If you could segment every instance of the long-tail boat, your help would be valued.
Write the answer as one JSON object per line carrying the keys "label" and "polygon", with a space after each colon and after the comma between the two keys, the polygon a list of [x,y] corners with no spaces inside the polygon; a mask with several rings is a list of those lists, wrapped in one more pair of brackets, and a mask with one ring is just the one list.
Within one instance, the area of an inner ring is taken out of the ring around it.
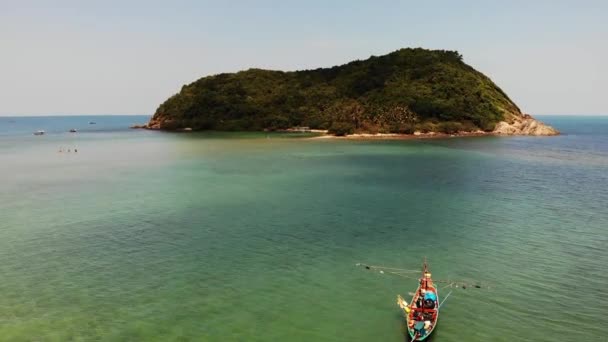
{"label": "long-tail boat", "polygon": [[[447,293],[439,303],[439,297],[437,284],[444,283],[442,288],[475,288],[480,289],[482,286],[477,281],[473,282],[449,279],[433,279],[425,258],[423,264],[421,277],[419,277],[420,270],[412,270],[381,266],[374,266],[362,263],[357,263],[356,266],[362,266],[366,269],[372,271],[377,271],[381,274],[387,273],[408,279],[417,280],[418,286],[416,292],[412,293],[412,301],[408,304],[400,294],[397,298],[397,303],[404,313],[407,326],[407,330],[412,342],[417,341],[422,341],[427,340],[437,326],[439,312],[445,302],[452,292]],[[487,284],[482,288],[489,288]]]}
{"label": "long-tail boat", "polygon": [[422,276],[419,280],[419,285],[416,291],[413,295],[410,305],[398,294],[397,303],[403,310],[405,315],[407,325],[407,329],[412,341],[422,341],[428,338],[434,330],[437,324],[439,315],[439,297],[438,290],[432,279],[428,266],[425,259],[423,265]]}

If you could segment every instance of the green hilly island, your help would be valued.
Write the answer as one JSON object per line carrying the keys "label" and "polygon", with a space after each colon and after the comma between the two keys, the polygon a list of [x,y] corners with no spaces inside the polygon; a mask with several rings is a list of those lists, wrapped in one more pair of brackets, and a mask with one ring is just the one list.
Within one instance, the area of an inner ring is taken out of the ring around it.
{"label": "green hilly island", "polygon": [[406,134],[435,132],[451,134],[462,132],[486,132],[502,134],[554,135],[558,132],[523,113],[505,92],[486,76],[465,63],[457,51],[429,50],[418,48],[406,48],[381,56],[375,56],[334,67],[289,72],[257,69],[208,76],[184,86],[178,94],[172,96],[159,106],[146,128],[168,130],[211,130],[244,131],[280,130],[296,127],[325,130],[336,135],[345,135],[355,133],[397,133]]}

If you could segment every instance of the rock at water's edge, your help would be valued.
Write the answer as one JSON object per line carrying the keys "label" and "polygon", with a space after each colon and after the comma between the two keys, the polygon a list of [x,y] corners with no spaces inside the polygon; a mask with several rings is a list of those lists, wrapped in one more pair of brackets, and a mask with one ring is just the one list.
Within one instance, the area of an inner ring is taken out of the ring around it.
{"label": "rock at water's edge", "polygon": [[156,130],[160,130],[161,123],[160,120],[151,119],[149,123],[141,125],[136,124],[136,125],[131,126],[130,128],[135,129],[143,129]]}
{"label": "rock at water's edge", "polygon": [[529,115],[527,113],[521,117],[514,117],[511,123],[504,121],[499,122],[496,126],[493,132],[494,134],[503,135],[519,135],[542,136],[552,136],[560,134],[560,132],[552,127],[545,124],[535,119]]}

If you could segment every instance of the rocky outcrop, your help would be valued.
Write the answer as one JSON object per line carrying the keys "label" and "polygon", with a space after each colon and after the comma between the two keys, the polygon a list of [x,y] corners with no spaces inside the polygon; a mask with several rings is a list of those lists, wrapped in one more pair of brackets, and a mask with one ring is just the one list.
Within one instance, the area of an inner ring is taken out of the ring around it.
{"label": "rocky outcrop", "polygon": [[157,130],[161,128],[161,125],[162,119],[157,117],[153,117],[146,126],[147,129],[157,129]]}
{"label": "rocky outcrop", "polygon": [[136,124],[129,127],[132,129],[147,129],[148,127],[148,125],[146,124]]}
{"label": "rocky outcrop", "polygon": [[152,119],[148,124],[140,125],[134,125],[129,128],[136,129],[161,130],[162,129],[174,131],[190,132],[194,130],[190,127],[179,127],[171,126],[172,122],[171,120],[163,121],[159,119]]}
{"label": "rocky outcrop", "polygon": [[515,116],[511,118],[510,122],[504,121],[499,122],[492,133],[499,135],[519,135],[542,136],[551,136],[558,135],[561,133],[552,127],[547,125],[527,114],[522,115],[524,116]]}
{"label": "rocky outcrop", "polygon": [[156,130],[160,130],[163,123],[163,120],[158,118],[153,118],[146,124],[141,125],[137,124],[132,126],[129,128],[136,129],[143,129]]}

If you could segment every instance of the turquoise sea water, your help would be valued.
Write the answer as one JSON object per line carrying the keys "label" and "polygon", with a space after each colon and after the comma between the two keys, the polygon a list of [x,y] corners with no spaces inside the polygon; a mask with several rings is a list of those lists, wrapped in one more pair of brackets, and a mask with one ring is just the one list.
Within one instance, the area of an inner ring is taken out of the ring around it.
{"label": "turquoise sea water", "polygon": [[[0,340],[13,341],[404,341],[404,324],[394,299],[415,289],[417,281],[369,272],[354,266],[359,262],[412,269],[419,267],[425,255],[435,278],[480,280],[491,289],[456,289],[445,304],[432,341],[605,341],[608,334],[608,294],[608,117],[542,117],[566,134],[558,137],[464,138],[410,141],[348,141],[297,139],[265,134],[174,134],[127,129],[130,124],[146,122],[146,117],[98,117],[0,118]],[[43,137],[31,135],[38,128],[48,131]]]}

